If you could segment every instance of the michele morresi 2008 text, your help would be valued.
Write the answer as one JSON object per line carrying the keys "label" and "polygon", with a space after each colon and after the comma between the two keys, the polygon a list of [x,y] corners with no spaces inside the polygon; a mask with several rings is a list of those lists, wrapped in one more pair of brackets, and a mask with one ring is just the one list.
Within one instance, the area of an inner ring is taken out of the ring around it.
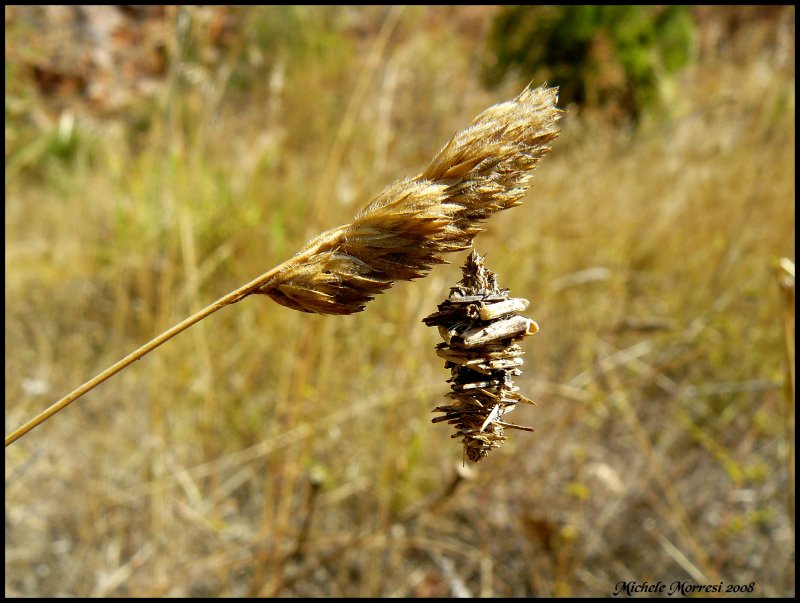
{"label": "michele morresi 2008 text", "polygon": [[755,587],[755,583],[743,584],[726,584],[722,582],[715,584],[698,584],[685,581],[674,581],[668,584],[660,581],[654,583],[630,581],[620,581],[615,584],[614,596],[625,595],[631,596],[642,593],[657,593],[669,596],[685,596],[695,593],[752,593]]}

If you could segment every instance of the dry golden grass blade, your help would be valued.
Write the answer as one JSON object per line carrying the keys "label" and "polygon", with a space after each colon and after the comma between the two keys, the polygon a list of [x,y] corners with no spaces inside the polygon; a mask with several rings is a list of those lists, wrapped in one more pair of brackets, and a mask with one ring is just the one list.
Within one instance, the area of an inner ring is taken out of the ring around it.
{"label": "dry golden grass blade", "polygon": [[294,257],[228,294],[156,337],[46,409],[6,437],[6,447],[64,408],[154,349],[211,314],[254,293],[266,294],[279,303],[300,311],[323,314],[349,314],[362,310],[367,302],[399,280],[409,280],[426,275],[433,265],[444,262],[442,254],[467,248],[482,229],[480,224],[497,211],[518,205],[529,187],[533,169],[550,148],[547,144],[558,136],[557,122],[562,112],[556,108],[557,88],[527,88],[513,100],[492,106],[477,116],[468,128],[458,133],[436,156],[422,175],[390,184],[349,224],[325,232],[313,239]]}
{"label": "dry golden grass blade", "polygon": [[557,124],[561,111],[556,108],[557,88],[527,88],[515,99],[490,107],[475,118],[468,128],[456,134],[434,158],[422,175],[390,184],[350,224],[325,232],[314,239],[278,273],[271,276],[254,292],[268,295],[281,304],[301,311],[325,314],[349,314],[363,310],[367,302],[399,280],[408,280],[424,276],[434,265],[443,262],[442,254],[468,248],[481,229],[482,222],[498,211],[518,205],[530,186],[534,168],[550,149],[549,144],[558,135]]}

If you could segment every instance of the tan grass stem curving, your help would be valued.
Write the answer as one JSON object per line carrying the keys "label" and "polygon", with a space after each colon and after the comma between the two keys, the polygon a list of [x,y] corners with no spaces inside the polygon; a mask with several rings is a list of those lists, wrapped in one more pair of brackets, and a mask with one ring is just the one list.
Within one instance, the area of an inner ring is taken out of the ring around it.
{"label": "tan grass stem curving", "polygon": [[267,295],[279,303],[300,311],[324,314],[349,314],[363,310],[367,302],[399,280],[410,280],[425,276],[434,265],[444,262],[443,254],[468,248],[477,234],[482,231],[482,223],[494,213],[520,204],[531,183],[532,171],[550,148],[549,143],[558,136],[557,122],[562,112],[556,107],[557,88],[527,88],[515,99],[492,106],[478,115],[467,128],[459,132],[442,148],[422,174],[390,184],[357,215],[352,223],[324,232],[313,239],[295,256],[220,299],[148,342],[65,397],[6,437],[7,446],[98,385],[184,330],[222,308],[255,293]]}

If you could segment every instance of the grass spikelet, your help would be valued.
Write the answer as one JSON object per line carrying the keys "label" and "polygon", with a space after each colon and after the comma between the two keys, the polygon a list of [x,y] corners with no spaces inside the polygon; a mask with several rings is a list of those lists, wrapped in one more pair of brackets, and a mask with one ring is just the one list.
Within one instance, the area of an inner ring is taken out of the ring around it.
{"label": "grass spikelet", "polygon": [[322,314],[349,314],[363,310],[367,302],[399,280],[409,280],[425,276],[434,265],[444,262],[443,254],[468,248],[477,234],[482,231],[481,223],[498,211],[518,205],[529,187],[533,169],[550,148],[548,144],[558,135],[557,122],[562,112],[556,108],[557,88],[528,88],[515,99],[492,106],[478,115],[466,129],[458,133],[447,143],[421,175],[392,183],[360,212],[352,223],[324,232],[313,239],[294,257],[224,296],[151,340],[55,403],[6,437],[5,446],[9,445],[82,396],[173,337],[222,308],[256,293],[267,295],[277,302],[299,311]]}
{"label": "grass spikelet", "polygon": [[550,150],[549,143],[559,134],[556,125],[561,113],[556,107],[557,88],[529,88],[513,100],[492,106],[477,116],[468,127],[455,135],[440,151],[421,175],[392,183],[357,215],[352,223],[323,233],[314,239],[279,271],[268,278],[253,292],[267,295],[279,303],[301,311],[325,314],[349,314],[363,310],[367,302],[399,280],[410,280],[424,276],[436,264],[443,263],[443,254],[469,248],[475,236],[482,231],[481,223],[498,211],[518,205],[528,189],[537,163]]}

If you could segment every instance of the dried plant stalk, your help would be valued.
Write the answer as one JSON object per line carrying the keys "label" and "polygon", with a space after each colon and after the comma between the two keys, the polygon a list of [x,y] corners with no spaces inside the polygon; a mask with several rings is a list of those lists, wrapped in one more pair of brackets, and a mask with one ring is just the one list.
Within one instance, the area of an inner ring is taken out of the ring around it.
{"label": "dried plant stalk", "polygon": [[534,404],[531,400],[521,395],[512,378],[521,374],[522,350],[515,342],[538,331],[538,326],[533,320],[516,314],[528,307],[528,301],[520,298],[508,298],[509,290],[499,288],[495,274],[485,268],[483,258],[473,250],[462,269],[463,275],[460,286],[452,288],[449,298],[438,306],[438,311],[422,320],[429,326],[437,326],[445,342],[437,346],[436,353],[446,360],[445,368],[451,368],[451,391],[448,395],[451,401],[433,410],[444,414],[433,419],[433,423],[445,421],[454,426],[457,432],[450,437],[461,437],[465,455],[471,461],[478,462],[507,439],[504,427],[528,431],[533,429],[504,421],[504,417],[521,402]]}
{"label": "dried plant stalk", "polygon": [[390,184],[349,224],[325,232],[313,239],[294,257],[220,299],[148,342],[71,393],[5,438],[8,445],[95,387],[179,333],[213,313],[254,293],[267,295],[279,303],[300,311],[324,314],[349,314],[363,310],[367,302],[399,280],[409,280],[425,276],[434,265],[444,262],[443,254],[468,248],[477,234],[482,231],[482,222],[498,211],[518,205],[530,186],[532,171],[550,149],[549,143],[558,136],[557,122],[562,112],[556,107],[557,88],[526,88],[517,98],[487,108],[440,150],[422,175]]}

